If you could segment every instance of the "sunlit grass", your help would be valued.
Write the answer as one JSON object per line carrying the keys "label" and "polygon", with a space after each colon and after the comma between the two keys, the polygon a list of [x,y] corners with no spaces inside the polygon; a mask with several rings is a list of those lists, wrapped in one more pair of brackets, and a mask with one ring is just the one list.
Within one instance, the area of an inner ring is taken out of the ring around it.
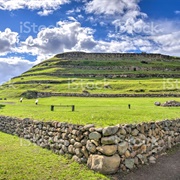
{"label": "sunlit grass", "polygon": [[102,175],[95,173],[84,166],[86,165],[80,165],[62,156],[58,156],[50,151],[43,149],[33,144],[26,140],[20,139],[17,137],[5,134],[0,132],[0,179],[3,180],[61,180],[78,180],[85,179],[90,180],[109,179]]}
{"label": "sunlit grass", "polygon": [[[173,99],[171,98],[88,98],[66,97],[54,97],[52,98],[39,98],[39,104],[36,106],[34,102],[36,100],[30,100],[24,99],[22,104],[19,101],[19,99],[13,100],[15,99],[9,100],[16,104],[4,104],[4,107],[1,107],[0,112],[1,115],[5,115],[23,118],[29,118],[44,121],[54,121],[67,122],[75,124],[87,124],[92,123],[98,126],[104,126],[120,124],[129,123],[136,123],[141,122],[154,121],[168,119],[175,119],[180,117],[180,107],[158,107],[154,105],[155,100],[156,101],[164,102]],[[56,107],[52,113],[50,105],[75,105],[75,112],[71,112],[71,107]],[[131,104],[131,109],[128,109],[128,104]],[[180,101],[180,98],[173,98],[178,101]]]}
{"label": "sunlit grass", "polygon": [[[147,78],[141,79],[133,79],[129,78],[123,79],[114,78],[116,79],[98,78],[79,78],[73,77],[71,78],[47,76],[38,76],[30,76],[22,78],[13,79],[6,84],[0,86],[0,97],[9,97],[11,98],[16,97],[20,97],[22,93],[28,91],[28,90],[40,92],[71,93],[81,93],[84,89],[88,90],[92,94],[140,94],[156,94],[161,93],[170,94],[168,93],[178,94],[180,91],[179,89],[180,85],[180,79],[167,79],[159,78],[145,79]],[[47,82],[51,80],[59,81],[59,83],[54,83]],[[33,83],[28,83],[32,81],[36,81]],[[108,85],[108,88],[105,87]],[[21,84],[25,82],[25,84]],[[45,79],[46,83],[44,81]]]}

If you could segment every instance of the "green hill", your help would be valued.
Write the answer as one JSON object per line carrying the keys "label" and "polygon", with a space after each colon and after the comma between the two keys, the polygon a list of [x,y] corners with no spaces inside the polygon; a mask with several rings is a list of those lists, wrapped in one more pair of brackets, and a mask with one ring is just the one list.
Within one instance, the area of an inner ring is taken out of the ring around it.
{"label": "green hill", "polygon": [[10,97],[29,96],[28,93],[33,96],[32,91],[37,95],[38,92],[55,93],[76,93],[83,94],[81,93],[98,94],[149,94],[176,94],[179,92],[180,64],[180,58],[157,54],[151,54],[143,53],[139,54],[133,53],[95,53],[73,52],[59,54],[50,59],[46,60],[35,66],[21,75],[13,78],[8,82],[2,85],[0,89],[0,97]]}

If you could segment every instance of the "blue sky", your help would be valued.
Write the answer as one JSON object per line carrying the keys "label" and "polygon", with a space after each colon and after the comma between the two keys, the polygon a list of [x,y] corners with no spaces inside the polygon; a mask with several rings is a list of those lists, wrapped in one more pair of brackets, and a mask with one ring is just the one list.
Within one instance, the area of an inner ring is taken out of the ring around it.
{"label": "blue sky", "polygon": [[175,56],[180,56],[180,0],[174,0],[100,0],[40,0],[0,0],[0,15],[1,19],[0,32],[0,83],[7,81],[11,77],[18,75],[27,70],[34,65],[58,53],[69,51],[102,52],[137,52],[160,53]]}

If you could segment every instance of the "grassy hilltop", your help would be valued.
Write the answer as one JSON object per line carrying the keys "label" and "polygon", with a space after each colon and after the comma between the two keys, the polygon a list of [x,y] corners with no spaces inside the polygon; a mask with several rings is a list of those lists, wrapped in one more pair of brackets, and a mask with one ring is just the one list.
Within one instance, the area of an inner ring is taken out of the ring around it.
{"label": "grassy hilltop", "polygon": [[[77,52],[73,52],[71,53],[65,53],[57,55],[52,58],[42,62],[21,75],[4,84],[0,88],[0,96],[19,97],[28,90],[40,92],[71,93],[82,93],[83,90],[87,90],[90,94],[98,94],[102,93],[107,94],[134,94],[143,93],[147,94],[160,93],[171,93],[175,94],[178,93],[178,79],[180,76],[180,58],[179,58],[157,54],[119,54],[101,54]],[[173,79],[167,79],[169,78],[175,78]]]}

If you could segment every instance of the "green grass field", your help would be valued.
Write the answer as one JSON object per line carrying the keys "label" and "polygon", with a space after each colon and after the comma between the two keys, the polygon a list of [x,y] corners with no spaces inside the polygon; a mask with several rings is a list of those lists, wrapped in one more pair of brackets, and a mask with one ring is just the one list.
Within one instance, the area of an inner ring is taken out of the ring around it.
{"label": "green grass field", "polygon": [[[168,119],[175,119],[180,117],[180,107],[158,107],[154,105],[154,102],[159,101],[162,103],[168,100],[175,100],[180,101],[180,98],[88,98],[66,97],[53,97],[49,98],[39,98],[39,104],[36,106],[33,100],[24,99],[22,103],[19,102],[19,99],[10,99],[6,101],[0,101],[1,105],[0,112],[1,115],[11,116],[23,118],[29,118],[42,121],[55,121],[66,122],[76,124],[89,124],[93,123],[97,126],[103,126],[101,127],[112,125],[128,123],[137,123],[141,122],[154,121]],[[75,112],[71,112],[71,107],[56,107],[52,113],[50,106],[53,105],[61,105],[75,105]],[[128,109],[128,104],[131,104],[131,109]]]}
{"label": "green grass field", "polygon": [[83,165],[79,165],[79,164],[68,159],[63,156],[59,156],[45,149],[43,149],[33,144],[28,141],[23,139],[19,139],[18,137],[10,135],[5,134],[0,132],[0,179],[3,180],[87,180],[97,180],[110,179],[100,174],[95,173]]}
{"label": "green grass field", "polygon": [[[174,79],[152,78],[134,79],[130,78],[118,79],[96,78],[82,78],[84,79],[74,77],[70,78],[55,77],[49,76],[38,76],[32,76],[24,77],[23,79],[19,78],[14,79],[5,84],[0,87],[0,97],[7,97],[7,96],[12,98],[16,97],[20,97],[22,93],[28,90],[40,92],[54,92],[59,93],[57,92],[66,93],[82,93],[82,90],[86,89],[92,94],[136,94],[156,94],[160,93],[160,94],[164,93],[166,94],[171,93],[176,94],[180,92],[179,88],[180,86],[180,79]],[[57,83],[46,83],[50,80],[57,81]],[[36,81],[32,83],[31,81]],[[108,85],[108,88],[105,87]]]}

